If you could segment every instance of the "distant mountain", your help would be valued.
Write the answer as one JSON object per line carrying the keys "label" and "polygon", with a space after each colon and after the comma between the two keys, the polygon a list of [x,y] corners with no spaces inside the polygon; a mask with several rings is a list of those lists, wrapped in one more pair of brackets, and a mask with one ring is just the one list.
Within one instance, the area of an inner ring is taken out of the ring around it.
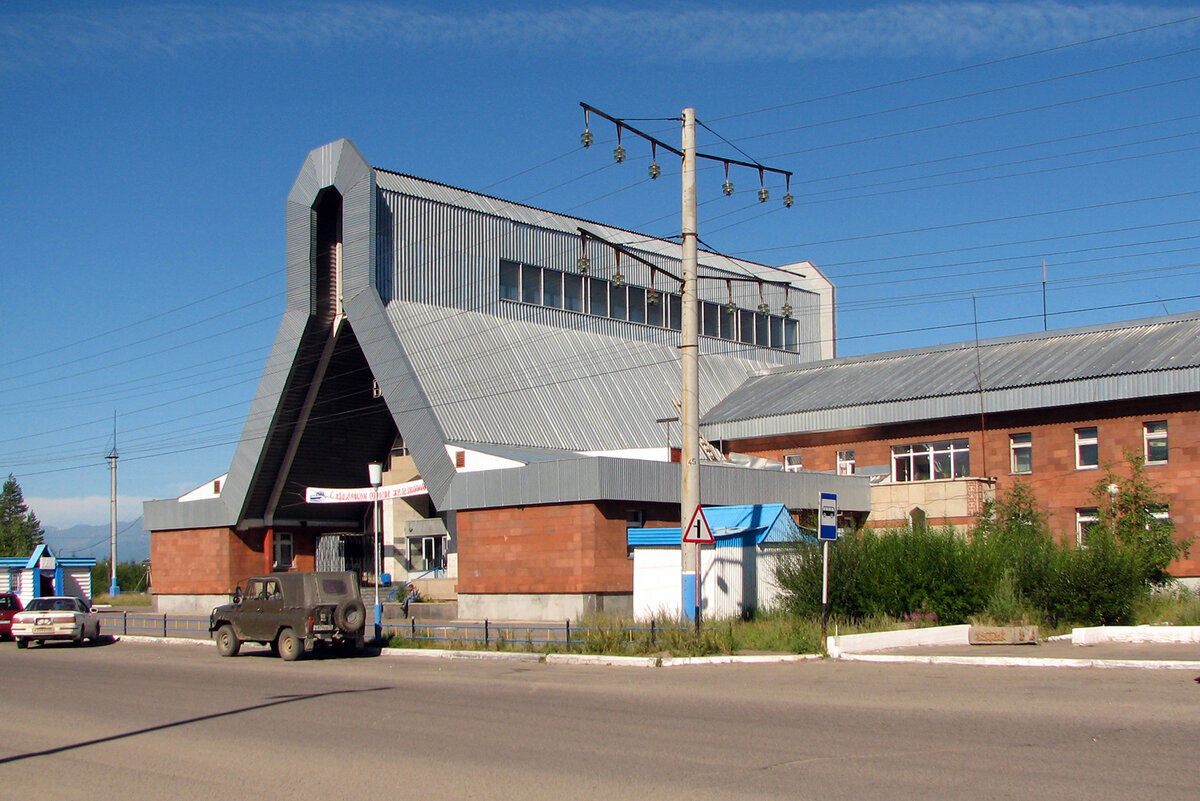
{"label": "distant mountain", "polygon": [[[45,527],[44,540],[58,556],[91,556],[101,561],[109,557],[110,549],[110,525],[78,525],[63,529]],[[131,522],[117,522],[118,562],[141,561],[150,558],[149,533],[143,530],[141,517]]]}

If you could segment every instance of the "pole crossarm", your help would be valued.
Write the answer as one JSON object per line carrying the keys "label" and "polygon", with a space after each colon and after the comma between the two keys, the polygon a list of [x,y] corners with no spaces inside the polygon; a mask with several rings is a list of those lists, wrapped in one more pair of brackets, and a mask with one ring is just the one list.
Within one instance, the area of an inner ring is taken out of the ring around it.
{"label": "pole crossarm", "polygon": [[[619,131],[626,130],[665,150],[683,158],[684,155],[682,151],[655,137],[636,128],[623,119],[614,117],[584,102],[580,102],[580,106],[588,113],[594,114],[613,123]],[[767,172],[783,176],[790,182],[793,172],[767,166],[755,161],[746,161],[696,152],[695,157],[725,164],[741,166],[757,170],[761,173]],[[668,118],[672,120],[681,120],[681,118]]]}
{"label": "pole crossarm", "polygon": [[[626,256],[649,268],[654,273],[660,273],[682,284],[683,279],[666,269],[654,264],[622,245],[609,240],[579,226],[578,230],[584,245],[590,239],[598,242],[621,254]],[[697,278],[719,281],[749,283],[786,289],[793,288],[790,282],[778,281],[755,277],[730,275],[698,275]],[[721,269],[709,266],[708,269],[716,270]]]}

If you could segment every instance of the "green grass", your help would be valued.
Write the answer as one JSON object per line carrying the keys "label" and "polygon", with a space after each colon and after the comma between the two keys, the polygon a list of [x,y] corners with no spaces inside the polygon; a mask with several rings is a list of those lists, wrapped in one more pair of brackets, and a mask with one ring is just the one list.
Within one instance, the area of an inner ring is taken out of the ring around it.
{"label": "green grass", "polygon": [[124,592],[119,595],[114,596],[104,593],[98,594],[93,597],[93,605],[99,605],[148,607],[152,605],[152,596],[147,593]]}

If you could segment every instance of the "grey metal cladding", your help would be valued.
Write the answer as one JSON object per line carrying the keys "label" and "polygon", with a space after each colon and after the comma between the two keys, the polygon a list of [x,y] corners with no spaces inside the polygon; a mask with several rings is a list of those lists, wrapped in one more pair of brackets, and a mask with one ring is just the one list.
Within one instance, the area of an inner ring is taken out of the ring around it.
{"label": "grey metal cladding", "polygon": [[[681,481],[680,465],[676,463],[594,457],[579,457],[560,461],[540,462],[516,468],[458,473],[446,509],[476,509],[508,506],[612,500],[678,504]],[[840,508],[852,512],[864,512],[869,510],[869,481],[865,478],[821,474],[755,470],[701,463],[701,498],[705,505],[781,502],[793,509],[818,508],[820,492],[836,492]]]}
{"label": "grey metal cladding", "polygon": [[[497,277],[501,258],[578,274],[578,259],[584,251],[579,234],[581,228],[626,247],[668,273],[681,274],[679,244],[568,216],[536,209],[377,169],[374,178],[379,188],[377,215],[381,297],[386,301],[413,301],[516,316],[552,314],[554,310],[500,302]],[[701,300],[722,304],[732,299],[750,310],[765,300],[776,312],[788,302],[801,329],[799,355],[764,350],[753,357],[781,364],[821,358],[821,293],[797,286],[786,292],[780,287],[740,282],[727,283],[719,278],[756,276],[775,281],[798,280],[824,287],[829,283],[813,268],[807,280],[762,264],[701,252],[702,274],[710,277],[698,283]],[[679,288],[662,272],[652,279],[650,268],[626,256],[619,266],[628,283],[670,292]],[[589,330],[600,324],[622,327],[624,336],[641,336],[638,330],[651,327],[559,310],[553,324]],[[586,245],[593,277],[609,278],[619,265],[615,251],[592,240]]]}
{"label": "grey metal cladding", "polygon": [[727,439],[857,427],[910,420],[943,418],[979,412],[979,390],[982,385],[986,413],[1191,392],[1200,390],[1200,313],[1187,313],[1131,322],[983,341],[946,346],[833,360],[796,368],[777,368],[752,377],[703,417],[706,436]]}
{"label": "grey metal cladding", "polygon": [[148,531],[178,530],[196,528],[208,528],[220,526],[234,526],[236,522],[234,515],[220,497],[179,503],[178,499],[144,501],[143,506],[143,528]]}
{"label": "grey metal cladding", "polygon": [[394,420],[436,505],[441,506],[454,474],[454,468],[445,449],[446,437],[408,357],[377,295],[369,290],[345,299],[346,315],[354,326],[360,345]]}
{"label": "grey metal cladding", "polygon": [[[672,400],[678,395],[679,371],[677,351],[673,346],[550,327],[471,312],[413,303],[390,303],[386,310],[431,409],[448,440],[571,450],[603,450],[665,446],[666,430],[655,420],[677,416]],[[701,408],[706,408],[743,381],[755,364],[743,359],[710,355],[702,360]]]}

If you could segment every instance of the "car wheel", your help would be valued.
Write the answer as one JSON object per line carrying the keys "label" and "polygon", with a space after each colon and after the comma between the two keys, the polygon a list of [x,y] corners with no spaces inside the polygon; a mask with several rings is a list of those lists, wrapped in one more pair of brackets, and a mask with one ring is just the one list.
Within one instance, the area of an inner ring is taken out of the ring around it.
{"label": "car wheel", "polygon": [[101,626],[98,620],[93,630],[91,641],[94,642],[98,642],[100,639],[100,634]]}
{"label": "car wheel", "polygon": [[85,640],[86,625],[81,623],[78,632],[73,639],[74,644],[77,646],[81,646]]}
{"label": "car wheel", "polygon": [[16,645],[18,649],[24,649],[28,647],[29,642],[27,638],[17,637],[16,640]]}
{"label": "car wheel", "polygon": [[296,661],[303,653],[303,646],[300,640],[291,628],[285,628],[279,634],[277,640],[277,646],[278,652],[281,658],[286,661]]}
{"label": "car wheel", "polygon": [[237,636],[232,626],[228,624],[224,624],[218,630],[216,637],[216,643],[218,654],[223,657],[227,657],[236,656],[240,650],[241,642]]}

